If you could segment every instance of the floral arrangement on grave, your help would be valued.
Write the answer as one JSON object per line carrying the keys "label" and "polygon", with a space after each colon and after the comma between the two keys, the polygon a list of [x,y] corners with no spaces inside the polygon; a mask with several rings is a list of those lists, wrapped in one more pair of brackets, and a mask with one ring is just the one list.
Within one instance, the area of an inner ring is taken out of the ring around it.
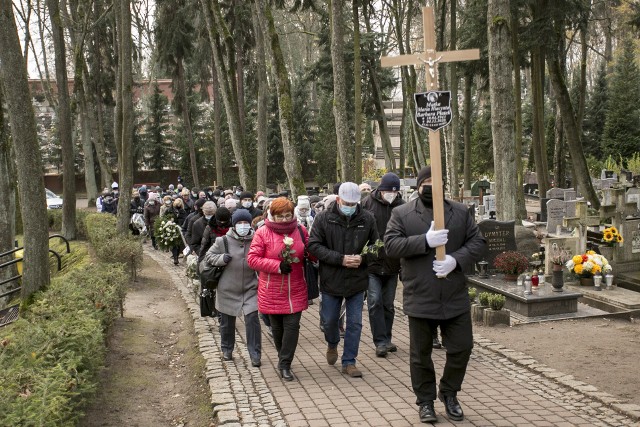
{"label": "floral arrangement on grave", "polygon": [[554,265],[561,266],[567,263],[572,257],[569,251],[565,249],[561,248],[555,243],[553,243],[551,248],[549,260]]}
{"label": "floral arrangement on grave", "polygon": [[572,256],[574,257],[565,264],[568,270],[580,278],[589,278],[598,273],[605,274],[612,271],[612,267],[604,256],[597,254],[593,251],[587,251],[585,254]]}
{"label": "floral arrangement on grave", "polygon": [[524,255],[515,251],[506,251],[497,255],[494,261],[494,268],[505,275],[519,275],[528,269],[529,265],[529,259]]}
{"label": "floral arrangement on grave", "polygon": [[624,242],[624,240],[622,236],[614,226],[612,226],[604,229],[603,234],[602,241],[604,245],[612,247]]}
{"label": "floral arrangement on grave", "polygon": [[163,250],[168,250],[175,246],[179,246],[181,243],[181,229],[173,220],[173,215],[167,215],[154,222],[156,241],[159,247]]}
{"label": "floral arrangement on grave", "polygon": [[296,250],[292,248],[294,242],[293,238],[286,235],[283,239],[284,247],[280,254],[283,260],[289,264],[301,262],[299,258],[295,256]]}
{"label": "floral arrangement on grave", "polygon": [[378,239],[374,242],[374,243],[369,245],[369,242],[366,243],[360,255],[364,256],[365,255],[369,254],[377,258],[379,250],[384,247],[384,244],[382,240]]}

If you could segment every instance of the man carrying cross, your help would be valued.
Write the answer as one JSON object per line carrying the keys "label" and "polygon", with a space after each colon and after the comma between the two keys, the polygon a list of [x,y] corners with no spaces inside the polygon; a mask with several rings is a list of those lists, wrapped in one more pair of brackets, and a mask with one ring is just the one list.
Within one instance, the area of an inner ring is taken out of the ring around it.
{"label": "man carrying cross", "polygon": [[[419,172],[417,180],[419,198],[395,208],[392,212],[385,236],[384,246],[388,256],[401,259],[401,278],[404,288],[403,310],[409,318],[410,346],[410,369],[412,385],[419,407],[419,415],[422,422],[437,422],[434,406],[436,396],[444,403],[447,417],[458,422],[465,417],[456,397],[461,388],[473,345],[469,298],[464,272],[482,258],[486,243],[473,217],[464,205],[450,200],[444,200],[444,216],[446,229],[434,230],[433,208],[436,201],[433,196],[431,168],[426,166]],[[446,363],[437,394],[435,371],[431,357],[433,340],[439,325],[446,350]],[[440,246],[447,251],[443,261],[436,260],[436,250]]]}

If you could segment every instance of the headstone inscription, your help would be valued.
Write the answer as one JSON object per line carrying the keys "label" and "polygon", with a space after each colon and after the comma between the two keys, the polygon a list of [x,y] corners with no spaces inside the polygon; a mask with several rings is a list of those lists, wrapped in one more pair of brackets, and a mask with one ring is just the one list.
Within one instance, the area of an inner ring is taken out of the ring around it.
{"label": "headstone inscription", "polygon": [[558,234],[562,225],[563,218],[566,216],[566,201],[556,199],[552,199],[547,202],[547,232],[553,234]]}
{"label": "headstone inscription", "polygon": [[517,249],[515,235],[515,221],[509,221],[483,220],[478,225],[486,241],[487,245],[484,260],[489,263],[489,269],[493,269],[493,262],[497,255],[505,251],[514,251]]}

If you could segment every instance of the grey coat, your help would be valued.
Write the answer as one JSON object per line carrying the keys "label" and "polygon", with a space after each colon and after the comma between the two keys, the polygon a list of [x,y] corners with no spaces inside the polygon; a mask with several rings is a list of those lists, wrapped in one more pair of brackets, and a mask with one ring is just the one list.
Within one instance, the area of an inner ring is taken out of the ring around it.
{"label": "grey coat", "polygon": [[457,266],[446,278],[440,279],[436,277],[433,268],[436,250],[428,246],[425,234],[429,230],[433,215],[432,209],[425,207],[419,198],[392,209],[391,218],[387,226],[384,242],[387,255],[392,257],[401,258],[401,280],[403,284],[403,306],[405,314],[412,317],[435,319],[450,319],[471,310],[464,272],[482,258],[486,248],[485,240],[473,218],[463,204],[446,200],[444,206],[445,228],[449,230],[446,254],[451,255],[457,262]]}
{"label": "grey coat", "polygon": [[[257,295],[258,279],[256,273],[248,266],[246,258],[254,233],[253,229],[246,237],[239,237],[232,227],[226,235],[228,243],[229,253],[232,258],[226,267],[220,279],[216,294],[216,310],[231,316],[238,316],[250,314],[258,309],[257,302]],[[205,256],[201,268],[206,269],[212,266],[220,266],[225,265],[223,258],[225,252],[224,247],[223,237],[217,237],[215,243],[210,247]]]}

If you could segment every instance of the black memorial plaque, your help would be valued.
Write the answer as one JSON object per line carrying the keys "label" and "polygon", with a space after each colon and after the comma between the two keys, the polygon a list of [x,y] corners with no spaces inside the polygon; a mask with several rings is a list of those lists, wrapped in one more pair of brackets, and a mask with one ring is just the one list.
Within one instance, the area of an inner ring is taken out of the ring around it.
{"label": "black memorial plaque", "polygon": [[444,127],[450,123],[452,119],[451,106],[450,108],[451,91],[429,91],[427,92],[414,94],[416,106],[416,111],[415,115],[416,123],[421,127],[432,131],[436,131]]}
{"label": "black memorial plaque", "polygon": [[486,252],[483,260],[488,262],[490,270],[494,269],[493,263],[497,255],[505,251],[513,251],[517,250],[515,235],[515,221],[507,221],[485,220],[478,224],[479,227],[486,241]]}

